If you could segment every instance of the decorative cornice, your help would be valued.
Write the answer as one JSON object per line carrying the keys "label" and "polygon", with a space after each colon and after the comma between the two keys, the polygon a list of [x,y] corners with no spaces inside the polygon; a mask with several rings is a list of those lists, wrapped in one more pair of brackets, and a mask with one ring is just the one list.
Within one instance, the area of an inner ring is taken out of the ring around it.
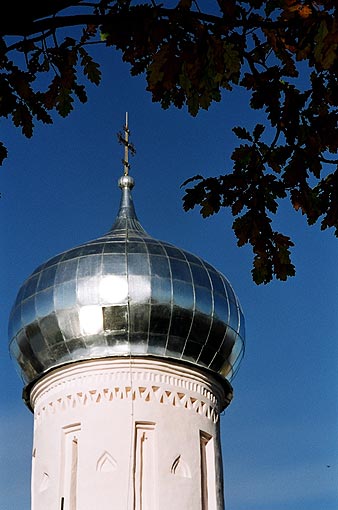
{"label": "decorative cornice", "polygon": [[31,393],[31,404],[34,410],[35,418],[39,424],[46,416],[81,406],[102,405],[112,405],[118,401],[133,401],[142,400],[145,404],[151,402],[183,408],[204,416],[216,423],[226,398],[222,387],[217,381],[213,381],[200,372],[183,366],[175,365],[156,360],[143,360],[136,358],[127,358],[116,360],[93,360],[57,369],[38,381]]}

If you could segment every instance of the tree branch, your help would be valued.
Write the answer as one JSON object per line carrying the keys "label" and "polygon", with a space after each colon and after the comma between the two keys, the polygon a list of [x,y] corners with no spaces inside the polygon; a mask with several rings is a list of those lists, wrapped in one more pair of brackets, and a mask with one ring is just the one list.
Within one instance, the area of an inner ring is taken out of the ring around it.
{"label": "tree branch", "polygon": [[[30,23],[25,23],[25,28],[19,24],[8,29],[0,28],[0,35],[5,36],[29,36],[44,31],[67,27],[92,24],[97,26],[108,21],[110,16],[114,16],[114,14],[100,14],[93,13],[89,14],[80,14],[65,16],[55,16],[34,20]],[[235,20],[232,18],[227,19],[223,16],[218,16],[198,11],[188,11],[191,18],[199,21],[208,22],[215,25],[228,25],[228,22],[232,28],[240,28],[244,26],[246,29],[263,28],[268,28],[272,30],[277,28],[288,27],[294,22],[300,22],[297,20],[290,20],[285,21],[277,20],[276,21],[256,18],[252,21],[248,20]],[[158,17],[174,18],[177,23],[179,12],[176,8],[150,7],[158,12]],[[81,6],[88,5],[98,6],[98,4],[81,4]],[[187,11],[183,15],[187,17]]]}
{"label": "tree branch", "polygon": [[338,164],[338,159],[336,159],[330,160],[322,156],[320,156],[319,159],[321,162],[331,164]]}

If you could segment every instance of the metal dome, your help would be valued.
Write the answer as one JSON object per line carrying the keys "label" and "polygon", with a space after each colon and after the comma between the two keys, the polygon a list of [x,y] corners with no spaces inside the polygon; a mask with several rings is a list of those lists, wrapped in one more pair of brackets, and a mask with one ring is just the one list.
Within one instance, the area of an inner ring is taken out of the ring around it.
{"label": "metal dome", "polygon": [[22,286],[19,292],[10,317],[9,331],[11,355],[17,363],[24,381],[29,384],[54,367],[82,360],[121,356],[149,356],[183,361],[212,371],[230,380],[244,352],[244,317],[238,300],[228,280],[213,267],[195,255],[149,236],[138,221],[133,205],[131,191],[134,181],[128,174],[118,180],[122,191],[121,205],[114,225],[106,235],[60,254],[38,267]]}

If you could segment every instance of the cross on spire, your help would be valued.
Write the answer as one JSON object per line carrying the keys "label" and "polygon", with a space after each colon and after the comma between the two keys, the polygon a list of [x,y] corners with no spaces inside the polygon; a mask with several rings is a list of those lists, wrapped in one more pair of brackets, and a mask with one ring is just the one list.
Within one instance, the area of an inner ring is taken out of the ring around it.
{"label": "cross on spire", "polygon": [[128,124],[128,114],[126,111],[125,124],[123,127],[123,132],[118,132],[117,137],[118,135],[118,140],[120,144],[124,145],[124,157],[122,160],[124,171],[124,177],[129,175],[130,166],[129,159],[129,155],[135,156],[136,151],[134,146],[129,140],[130,132]]}
{"label": "cross on spire", "polygon": [[126,112],[125,122],[124,129],[124,158],[123,162],[124,168],[124,175],[128,175],[129,173],[130,166],[129,161],[129,136],[130,132],[128,126],[128,112]]}

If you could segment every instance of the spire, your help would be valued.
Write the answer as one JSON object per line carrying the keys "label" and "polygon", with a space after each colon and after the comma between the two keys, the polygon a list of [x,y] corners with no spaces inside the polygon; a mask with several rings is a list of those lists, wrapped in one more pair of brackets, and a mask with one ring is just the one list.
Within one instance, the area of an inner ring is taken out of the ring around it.
{"label": "spire", "polygon": [[119,187],[123,190],[126,188],[130,190],[134,187],[134,180],[129,174],[130,167],[129,158],[129,149],[133,155],[136,152],[132,144],[130,144],[129,139],[130,131],[128,125],[128,114],[126,111],[125,124],[123,128],[124,137],[120,131],[118,134],[118,138],[120,143],[124,145],[124,159],[122,159],[124,174],[119,180],[118,183]]}
{"label": "spire", "polygon": [[118,214],[114,224],[110,232],[118,230],[135,230],[144,233],[146,233],[138,220],[135,210],[131,193],[135,183],[133,178],[129,174],[130,167],[129,158],[129,154],[134,155],[136,151],[133,145],[129,140],[130,132],[128,124],[128,114],[126,111],[125,124],[123,128],[124,136],[120,131],[118,134],[118,139],[120,144],[124,145],[124,159],[122,159],[124,174],[118,179],[118,184],[122,192],[122,194]]}

